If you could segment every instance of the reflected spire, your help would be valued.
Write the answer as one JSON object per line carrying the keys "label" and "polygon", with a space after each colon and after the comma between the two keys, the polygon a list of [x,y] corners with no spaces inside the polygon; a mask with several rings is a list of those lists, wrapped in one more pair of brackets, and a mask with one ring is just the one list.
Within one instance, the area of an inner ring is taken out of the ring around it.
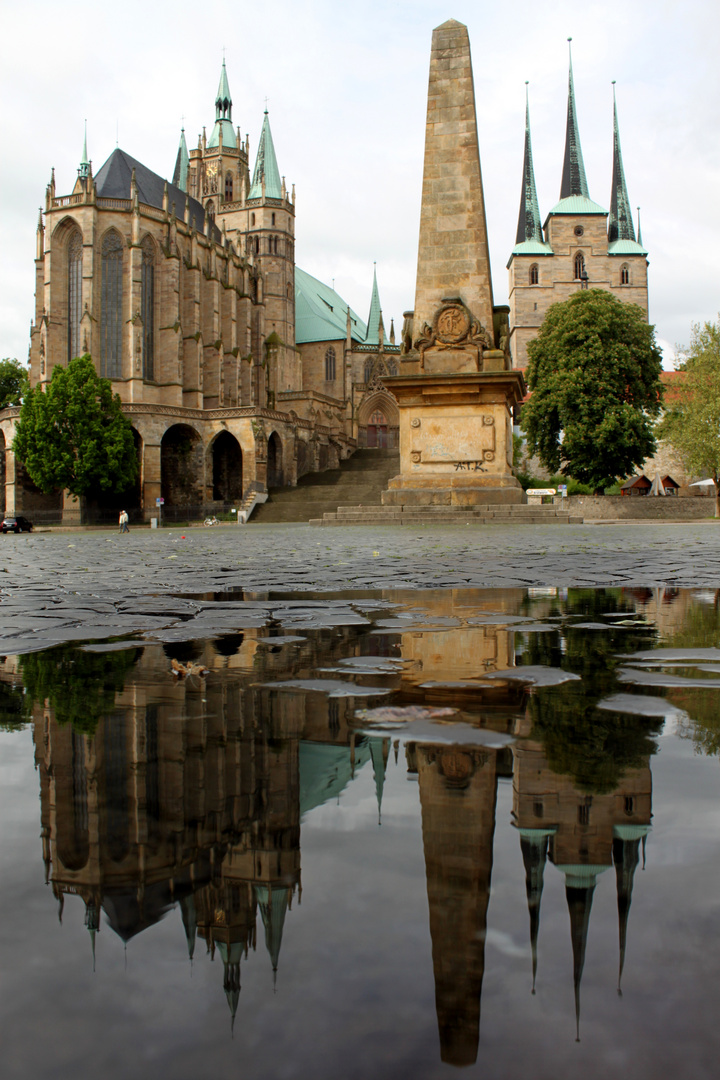
{"label": "reflected spire", "polygon": [[639,851],[641,838],[644,849],[648,826],[616,826],[614,830],[613,847],[613,860],[616,870],[619,938],[618,996],[622,996],[621,982],[626,953],[627,931],[634,879],[634,875],[640,860]]}
{"label": "reflected spire", "polygon": [[254,889],[265,932],[265,943],[272,965],[274,983],[276,978],[283,932],[285,916],[289,905],[290,889],[285,886],[261,886],[256,885]]}
{"label": "reflected spire", "polygon": [[243,947],[241,942],[233,942],[229,945],[223,941],[219,941],[216,946],[222,958],[224,970],[223,986],[231,1015],[231,1035],[234,1035],[234,1024],[238,1006],[241,987],[240,974],[240,962],[242,955]]}
{"label": "reflected spire", "polygon": [[381,818],[382,798],[390,746],[390,738],[385,738],[381,739],[377,738],[370,738],[370,748],[376,791],[376,796],[378,808],[378,824],[381,824]]}
{"label": "reflected spire", "polygon": [[576,1024],[576,1042],[580,1041],[579,1031],[580,1015],[580,987],[584,964],[589,923],[595,886],[595,882],[590,886],[578,888],[566,884],[566,894],[571,924],[571,935],[573,955],[573,975],[575,1002]]}
{"label": "reflected spire", "polygon": [[89,931],[91,942],[93,970],[95,973],[96,965],[96,934],[99,929],[99,911],[93,899],[86,904],[85,921],[85,925]]}
{"label": "reflected spire", "polygon": [[194,954],[197,930],[197,924],[196,911],[194,897],[191,895],[180,900],[181,913],[187,942],[189,960],[192,962]]}
{"label": "reflected spire", "polygon": [[530,930],[532,961],[532,994],[535,994],[537,963],[537,946],[539,931],[540,909],[544,880],[544,870],[547,858],[549,836],[553,834],[555,830],[520,829],[521,848],[526,875],[526,891],[530,921]]}

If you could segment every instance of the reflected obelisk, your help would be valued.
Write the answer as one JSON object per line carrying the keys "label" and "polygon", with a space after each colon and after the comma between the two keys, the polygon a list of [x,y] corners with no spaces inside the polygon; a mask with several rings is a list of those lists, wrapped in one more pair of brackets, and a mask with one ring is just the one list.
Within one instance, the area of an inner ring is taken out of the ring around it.
{"label": "reflected obelisk", "polygon": [[477,1058],[487,910],[490,892],[497,783],[496,752],[472,747],[421,745],[409,750],[418,771],[437,1015],[442,1061],[458,1066],[473,1064]]}

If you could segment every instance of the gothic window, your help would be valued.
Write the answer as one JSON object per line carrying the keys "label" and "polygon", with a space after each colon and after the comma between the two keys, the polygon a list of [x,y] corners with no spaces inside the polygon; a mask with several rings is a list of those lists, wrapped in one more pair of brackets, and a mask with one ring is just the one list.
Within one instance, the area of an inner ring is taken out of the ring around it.
{"label": "gothic window", "polygon": [[273,238],[269,236],[268,241],[268,253],[272,255],[273,249]]}
{"label": "gothic window", "polygon": [[574,276],[575,280],[583,280],[585,276],[585,262],[583,252],[578,252],[575,257],[574,264]]}
{"label": "gothic window", "polygon": [[259,248],[260,244],[259,237],[255,237],[255,254],[259,254]]}
{"label": "gothic window", "polygon": [[537,285],[539,282],[539,269],[537,264],[533,264],[530,268],[529,275],[529,281],[530,285]]}
{"label": "gothic window", "polygon": [[83,248],[82,235],[78,229],[74,229],[68,242],[68,262],[67,266],[68,276],[68,361],[80,355],[80,321],[82,314],[81,302],[82,298],[82,260]]}
{"label": "gothic window", "polygon": [[334,348],[331,346],[326,350],[325,357],[325,381],[334,381],[336,377],[336,353]]}
{"label": "gothic window", "polygon": [[366,385],[371,381],[373,370],[373,359],[369,359],[365,362],[364,371],[364,379]]}
{"label": "gothic window", "polygon": [[628,264],[623,264],[621,268],[621,272],[620,277],[622,285],[630,285],[630,273]]}
{"label": "gothic window", "polygon": [[394,376],[398,374],[398,367],[397,362],[393,359],[388,359],[386,362],[389,375]]}
{"label": "gothic window", "polygon": [[278,238],[276,235],[274,238],[273,246],[274,250],[274,254],[277,255],[278,253]]}
{"label": "gothic window", "polygon": [[206,212],[208,217],[211,222],[214,222],[215,216],[215,209],[214,202],[210,199],[206,205]]}
{"label": "gothic window", "polygon": [[275,227],[276,221],[276,216],[274,212],[273,212],[271,216],[271,223],[273,227]]}
{"label": "gothic window", "polygon": [[371,415],[369,423],[375,426],[387,426],[387,420],[384,413],[380,410],[375,410]]}
{"label": "gothic window", "polygon": [[254,228],[255,226],[255,214],[253,211],[251,214],[251,227]]}
{"label": "gothic window", "polygon": [[231,173],[227,173],[225,180],[225,202],[231,202],[233,198],[233,179]]}
{"label": "gothic window", "polygon": [[154,246],[150,238],[146,236],[142,243],[141,296],[142,342],[142,359],[143,379],[148,380],[153,380],[154,376],[154,275],[155,269]]}
{"label": "gothic window", "polygon": [[109,378],[120,378],[122,374],[122,341],[123,243],[119,234],[112,229],[103,239],[101,253],[101,353],[100,360],[101,376]]}

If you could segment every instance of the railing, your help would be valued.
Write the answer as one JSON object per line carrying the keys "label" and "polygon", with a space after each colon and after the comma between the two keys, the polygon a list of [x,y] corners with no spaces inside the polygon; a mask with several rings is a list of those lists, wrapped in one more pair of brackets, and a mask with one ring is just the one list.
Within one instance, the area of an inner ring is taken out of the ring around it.
{"label": "railing", "polygon": [[130,210],[132,207],[132,200],[125,199],[100,197],[96,200],[98,208],[106,209]]}
{"label": "railing", "polygon": [[165,211],[160,208],[155,207],[148,204],[140,203],[139,206],[141,213],[145,216],[147,216],[159,221],[165,221],[166,216]]}
{"label": "railing", "polygon": [[61,197],[53,198],[52,203],[52,209],[66,207],[81,204],[85,199],[85,192]]}

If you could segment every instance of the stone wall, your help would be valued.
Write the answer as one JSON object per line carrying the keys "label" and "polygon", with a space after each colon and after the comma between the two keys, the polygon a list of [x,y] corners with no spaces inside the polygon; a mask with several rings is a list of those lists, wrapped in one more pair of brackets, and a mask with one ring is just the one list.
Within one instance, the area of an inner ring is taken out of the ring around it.
{"label": "stone wall", "polygon": [[672,521],[697,520],[714,517],[714,498],[668,496],[664,497],[638,496],[573,496],[565,499],[566,507],[572,515],[582,516],[586,521],[597,520],[647,520]]}

